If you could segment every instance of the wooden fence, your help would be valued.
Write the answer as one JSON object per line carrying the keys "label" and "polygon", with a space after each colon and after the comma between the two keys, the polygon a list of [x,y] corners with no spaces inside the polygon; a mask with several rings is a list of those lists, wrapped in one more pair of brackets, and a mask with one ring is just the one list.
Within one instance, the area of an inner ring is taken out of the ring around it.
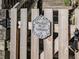
{"label": "wooden fence", "polygon": [[[44,16],[49,20],[51,24],[50,25],[50,29],[51,35],[44,39],[43,40],[43,45],[44,45],[43,47],[44,51],[40,53],[39,45],[39,41],[42,40],[38,38],[33,32],[33,28],[32,26],[34,25],[32,25],[34,19],[39,16],[39,9],[32,9],[31,16],[31,20],[32,22],[28,22],[27,13],[27,9],[21,9],[20,14],[20,33],[19,35],[18,30],[19,32],[17,24],[18,22],[17,13],[17,9],[11,9],[11,16],[10,14],[11,20],[11,32],[10,47],[10,59],[20,59],[18,58],[23,59],[27,59],[28,56],[26,55],[28,54],[27,51],[28,47],[27,49],[28,42],[27,44],[28,31],[26,30],[31,30],[31,53],[30,55],[31,59],[55,59],[52,57],[54,57],[56,52],[58,51],[58,59],[69,59],[69,33],[72,34],[73,34],[73,33],[76,27],[77,28],[79,29],[79,9],[76,9],[75,12],[75,17],[76,21],[74,22],[77,24],[73,25],[69,25],[69,19],[68,21],[69,17],[69,10],[67,9],[57,9],[58,11],[58,22],[57,27],[55,25],[54,26],[53,15],[53,11],[55,10],[51,9],[44,9]],[[55,42],[53,38],[53,35],[54,37],[53,32],[57,31],[58,30],[58,36],[56,40],[55,38]],[[79,59],[79,52],[78,52],[76,53],[75,54],[75,59]],[[72,30],[69,30],[69,26],[71,29]],[[55,28],[58,28],[59,29],[57,29]],[[56,29],[52,29],[54,28]],[[20,45],[18,44],[20,43]],[[20,39],[20,42],[19,41]],[[18,47],[19,46],[21,47]]]}

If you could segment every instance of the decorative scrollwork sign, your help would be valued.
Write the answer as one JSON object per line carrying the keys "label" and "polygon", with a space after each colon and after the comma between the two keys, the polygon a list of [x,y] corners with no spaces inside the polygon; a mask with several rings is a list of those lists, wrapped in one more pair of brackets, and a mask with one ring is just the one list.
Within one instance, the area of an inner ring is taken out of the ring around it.
{"label": "decorative scrollwork sign", "polygon": [[39,38],[42,39],[47,38],[50,34],[50,21],[44,16],[41,15],[37,17],[33,20],[32,25],[32,30],[34,34],[35,35]]}

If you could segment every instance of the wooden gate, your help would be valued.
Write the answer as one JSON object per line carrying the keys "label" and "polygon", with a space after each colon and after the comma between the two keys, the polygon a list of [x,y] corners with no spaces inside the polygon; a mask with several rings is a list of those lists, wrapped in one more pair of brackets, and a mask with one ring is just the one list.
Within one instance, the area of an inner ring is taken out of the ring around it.
{"label": "wooden gate", "polygon": [[[20,31],[18,29],[18,28],[17,24],[18,25],[17,10],[18,9],[11,9],[11,16],[10,14],[11,20],[11,32],[10,47],[10,59],[20,59],[18,58],[23,59],[27,59],[28,55],[27,57],[28,53],[27,54],[28,46],[27,48],[28,43],[28,38],[27,40],[28,36],[27,37],[28,33],[29,35],[28,30],[31,30],[31,53],[30,55],[31,59],[56,59],[52,57],[56,56],[55,55],[57,51],[58,53],[58,59],[70,59],[69,56],[70,58],[69,53],[69,41],[71,37],[72,37],[76,27],[77,28],[79,29],[79,23],[78,25],[79,21],[79,9],[76,9],[75,12],[75,16],[76,22],[75,20],[75,25],[69,25],[69,10],[67,9],[56,9],[58,12],[58,24],[54,24],[53,11],[55,11],[55,9],[44,9],[44,17],[46,17],[50,22],[50,36],[49,36],[44,39],[40,39],[37,37],[40,37],[36,35],[32,32],[34,31],[33,28],[33,22],[36,18],[37,17],[39,16],[39,9],[32,9],[31,16],[31,22],[28,22],[27,13],[27,9],[21,9],[20,14],[20,22],[19,27],[20,25]],[[40,47],[39,41],[42,40],[43,40],[43,52],[40,53],[40,50],[39,45]],[[53,39],[54,35],[53,33],[55,32],[58,32],[58,36],[55,40]],[[76,53],[77,52],[74,52],[75,54],[75,59],[79,59],[79,52]],[[18,31],[21,32],[20,33],[19,35]],[[68,34],[70,33],[71,35]],[[19,44],[20,42],[20,46]],[[19,54],[20,52],[20,56]]]}

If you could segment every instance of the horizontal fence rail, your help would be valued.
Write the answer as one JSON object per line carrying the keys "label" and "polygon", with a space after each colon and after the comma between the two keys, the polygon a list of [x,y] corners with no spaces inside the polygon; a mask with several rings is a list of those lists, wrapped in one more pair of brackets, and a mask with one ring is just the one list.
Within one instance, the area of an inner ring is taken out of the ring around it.
{"label": "horizontal fence rail", "polygon": [[[32,52],[31,53],[30,55],[31,59],[55,59],[56,52],[58,52],[58,59],[71,59],[69,58],[74,59],[70,56],[69,55],[69,48],[70,50],[69,41],[70,40],[69,35],[72,39],[72,32],[74,35],[75,28],[78,28],[79,30],[79,9],[76,9],[75,12],[75,21],[76,19],[75,23],[76,21],[75,25],[70,25],[69,22],[69,10],[67,9],[58,9],[58,22],[57,27],[55,25],[57,24],[54,24],[54,19],[53,17],[54,13],[53,15],[54,10],[52,9],[43,9],[44,11],[44,15],[40,16],[42,15],[39,15],[39,9],[32,9],[31,12],[31,22],[28,22],[27,12],[28,12],[26,8],[25,9],[21,9],[20,14],[20,23],[19,25],[20,29],[19,27],[20,31],[20,39],[17,38],[17,31],[18,27],[17,25],[18,21],[17,16],[17,9],[11,9],[11,37],[10,42],[11,40],[10,45],[10,59],[17,59],[17,56],[21,58],[19,59],[28,59],[28,55],[27,57],[28,53],[27,51],[28,49]],[[31,45],[31,49],[28,48],[28,34],[29,34],[28,30],[31,30],[31,35],[30,39],[31,39],[30,43]],[[58,36],[55,40],[54,38],[54,33],[56,30],[56,28],[59,28],[57,29]],[[43,46],[43,50],[41,53],[40,47],[40,43],[41,39],[43,41],[42,48]],[[79,59],[79,52],[76,53],[77,52],[74,52],[75,54],[75,59]],[[17,43],[20,44],[20,47],[17,47]],[[21,52],[20,53],[20,55],[19,55],[17,51]],[[20,42],[17,42],[17,40],[20,40]],[[45,35],[50,34],[47,36]],[[45,20],[45,21],[43,20],[44,18]],[[48,21],[47,22],[47,23],[44,22]],[[41,17],[44,16],[43,18]],[[47,25],[44,25],[45,24]],[[44,37],[46,38],[43,38]],[[79,49],[79,46],[78,47]]]}

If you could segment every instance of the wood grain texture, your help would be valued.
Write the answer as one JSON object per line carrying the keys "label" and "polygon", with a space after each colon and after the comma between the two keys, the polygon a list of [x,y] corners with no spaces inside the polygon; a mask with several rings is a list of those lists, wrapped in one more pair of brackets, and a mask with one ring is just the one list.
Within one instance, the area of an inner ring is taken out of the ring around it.
{"label": "wood grain texture", "polygon": [[27,59],[27,9],[21,9],[21,24],[20,28],[21,26],[20,31],[20,59]]}
{"label": "wood grain texture", "polygon": [[69,58],[68,54],[69,56],[68,52],[69,54],[68,47],[68,9],[59,9],[59,59],[68,59]]}
{"label": "wood grain texture", "polygon": [[[39,40],[36,35],[35,36],[32,29],[31,32],[31,59],[39,59]],[[39,16],[39,10],[37,9],[32,9],[32,13],[31,17],[32,21],[38,16]]]}
{"label": "wood grain texture", "polygon": [[53,10],[51,9],[44,9],[44,15],[47,19],[48,17],[48,21],[49,19],[51,23],[51,30],[50,33],[51,31],[51,36],[46,39],[44,39],[44,59],[53,59]]}
{"label": "wood grain texture", "polygon": [[11,33],[10,46],[10,59],[16,59],[16,41],[17,33],[16,35],[17,29],[17,9],[11,9]]}

